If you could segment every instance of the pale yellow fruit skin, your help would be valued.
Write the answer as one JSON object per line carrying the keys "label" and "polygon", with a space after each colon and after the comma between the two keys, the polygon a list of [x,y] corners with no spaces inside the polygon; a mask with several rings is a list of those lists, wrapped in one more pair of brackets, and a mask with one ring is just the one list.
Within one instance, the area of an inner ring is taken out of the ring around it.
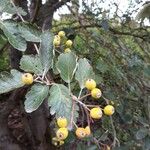
{"label": "pale yellow fruit skin", "polygon": [[58,127],[62,128],[66,128],[68,124],[68,122],[66,118],[61,117],[57,119],[57,123]]}
{"label": "pale yellow fruit skin", "polygon": [[69,47],[71,47],[73,43],[71,40],[67,40],[66,42],[66,46]]}
{"label": "pale yellow fruit skin", "polygon": [[58,139],[63,140],[67,138],[68,136],[68,129],[66,128],[59,128],[56,133],[56,135]]}
{"label": "pale yellow fruit skin", "polygon": [[88,79],[85,84],[85,87],[89,90],[91,90],[95,88],[96,87],[96,83],[95,80],[91,79]]}
{"label": "pale yellow fruit skin", "polygon": [[64,53],[68,53],[72,51],[71,50],[70,48],[66,48],[64,51],[66,52]]}
{"label": "pale yellow fruit skin", "polygon": [[33,83],[33,78],[32,74],[28,73],[26,73],[22,75],[22,82],[27,85],[29,85]]}
{"label": "pale yellow fruit skin", "polygon": [[65,32],[63,31],[59,31],[58,35],[62,38],[65,37]]}
{"label": "pale yellow fruit skin", "polygon": [[54,38],[53,43],[54,46],[59,46],[60,44],[60,40],[56,38]]}
{"label": "pale yellow fruit skin", "polygon": [[78,127],[80,128],[77,128],[75,133],[78,138],[80,138],[80,139],[85,137],[86,135],[86,130],[84,128]]}
{"label": "pale yellow fruit skin", "polygon": [[114,107],[112,105],[108,105],[104,107],[104,114],[109,116],[113,115],[113,114],[115,111]]}
{"label": "pale yellow fruit skin", "polygon": [[56,147],[57,145],[60,146],[64,144],[64,141],[57,138],[58,137],[53,137],[55,138],[52,138],[52,142]]}
{"label": "pale yellow fruit skin", "polygon": [[100,98],[102,94],[100,89],[96,88],[94,88],[93,90],[92,88],[91,95],[92,97],[96,99]]}
{"label": "pale yellow fruit skin", "polygon": [[59,40],[60,42],[61,39],[59,35],[55,35],[54,38],[55,39]]}
{"label": "pale yellow fruit skin", "polygon": [[86,136],[87,136],[91,135],[91,131],[89,126],[88,126],[86,127],[85,128]]}
{"label": "pale yellow fruit skin", "polygon": [[62,140],[58,142],[60,143],[59,144],[60,146],[64,144],[64,141]]}
{"label": "pale yellow fruit skin", "polygon": [[100,119],[102,116],[102,111],[100,107],[94,107],[96,108],[92,108],[90,111],[90,114],[91,118],[96,119]]}

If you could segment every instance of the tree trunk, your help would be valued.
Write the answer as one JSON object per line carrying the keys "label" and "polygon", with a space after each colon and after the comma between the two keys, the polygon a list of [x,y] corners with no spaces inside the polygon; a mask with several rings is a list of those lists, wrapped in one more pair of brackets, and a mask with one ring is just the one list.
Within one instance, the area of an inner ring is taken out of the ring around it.
{"label": "tree trunk", "polygon": [[[39,108],[39,109],[33,112],[34,113],[27,114],[24,109],[23,102],[24,104],[24,97],[29,87],[24,87],[14,91],[10,94],[4,96],[8,99],[4,101],[0,101],[0,106],[3,106],[0,110],[0,150],[45,150],[52,149],[50,150],[56,149],[51,143],[51,130],[49,126],[50,118],[48,105],[46,99],[44,102]],[[50,0],[44,5],[42,5],[41,0],[31,0],[30,11],[24,19],[35,23],[43,29],[41,30],[49,30],[52,26],[52,21],[53,15],[55,10],[69,0],[63,2],[56,0]],[[19,69],[19,62],[22,56],[21,52],[11,47],[10,52],[10,62],[11,68],[15,69]],[[26,0],[14,0],[14,3],[27,11],[28,9]],[[28,54],[35,54],[35,50],[32,43],[28,43],[28,48],[26,52]],[[15,16],[19,22],[20,21],[19,17]]]}

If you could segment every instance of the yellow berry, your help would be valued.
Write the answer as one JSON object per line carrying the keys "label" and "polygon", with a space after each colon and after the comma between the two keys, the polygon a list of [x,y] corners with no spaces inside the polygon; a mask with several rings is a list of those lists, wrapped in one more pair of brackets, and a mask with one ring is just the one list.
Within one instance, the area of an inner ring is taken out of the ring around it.
{"label": "yellow berry", "polygon": [[87,136],[91,135],[91,131],[89,126],[88,125],[85,129],[86,135]]}
{"label": "yellow berry", "polygon": [[29,85],[33,83],[33,78],[32,74],[28,73],[26,73],[22,75],[22,82],[27,85]]}
{"label": "yellow berry", "polygon": [[94,107],[96,108],[92,108],[90,111],[90,114],[91,118],[96,119],[100,119],[102,116],[102,111],[100,107]]}
{"label": "yellow berry", "polygon": [[68,123],[66,118],[61,117],[57,119],[57,125],[61,128],[63,128],[67,127]]}
{"label": "yellow berry", "polygon": [[59,128],[56,133],[56,135],[58,139],[63,140],[67,138],[68,136],[68,129],[66,128]]}
{"label": "yellow berry", "polygon": [[54,38],[53,43],[54,46],[59,46],[60,44],[60,40],[58,38]]}
{"label": "yellow berry", "polygon": [[64,141],[62,140],[60,140],[59,143],[60,146],[64,144]]}
{"label": "yellow berry", "polygon": [[88,79],[85,84],[85,87],[89,90],[91,90],[95,88],[96,86],[96,82],[92,79]]}
{"label": "yellow berry", "polygon": [[69,47],[71,47],[73,43],[71,40],[67,40],[66,42],[66,46]]}
{"label": "yellow berry", "polygon": [[75,133],[78,138],[84,138],[86,135],[86,130],[84,128],[78,127],[80,128],[77,128]]}
{"label": "yellow berry", "polygon": [[58,137],[53,137],[52,139],[52,143],[56,146],[57,146],[59,142],[59,146],[60,146],[64,144],[64,141],[57,138]]}
{"label": "yellow berry", "polygon": [[102,94],[100,89],[96,88],[94,88],[93,90],[92,88],[91,95],[92,97],[96,99],[100,98]]}
{"label": "yellow berry", "polygon": [[59,144],[56,142],[52,143],[56,146]]}
{"label": "yellow berry", "polygon": [[59,40],[60,42],[61,39],[59,35],[55,35],[54,38],[55,39]]}
{"label": "yellow berry", "polygon": [[58,141],[58,138],[57,137],[53,137],[52,140],[53,141]]}
{"label": "yellow berry", "polygon": [[59,31],[58,36],[62,38],[65,37],[65,32],[63,31]]}
{"label": "yellow berry", "polygon": [[66,52],[64,53],[68,53],[72,51],[71,50],[70,48],[66,48],[64,51]]}
{"label": "yellow berry", "polygon": [[112,105],[108,105],[104,107],[104,114],[110,116],[115,112],[115,110],[113,106]]}

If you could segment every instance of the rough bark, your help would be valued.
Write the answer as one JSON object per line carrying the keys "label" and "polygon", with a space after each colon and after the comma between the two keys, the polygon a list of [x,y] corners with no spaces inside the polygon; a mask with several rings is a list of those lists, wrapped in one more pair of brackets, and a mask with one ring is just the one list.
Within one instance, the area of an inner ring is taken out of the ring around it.
{"label": "rough bark", "polygon": [[[2,109],[0,109],[0,145],[0,150],[45,150],[52,149],[50,150],[56,149],[51,143],[51,130],[49,126],[50,117],[49,114],[49,110],[46,99],[45,101],[40,107],[40,108],[32,113],[28,114],[24,111],[23,103],[25,94],[29,88],[30,87],[24,87],[22,88],[17,90],[6,96],[4,97],[9,97],[3,104],[2,100],[0,106],[2,106]],[[34,0],[32,1],[31,2],[30,11],[26,17],[24,17],[24,19],[35,23],[43,29],[41,30],[47,30],[51,28],[52,26],[52,20],[54,12],[57,8],[63,5],[66,1],[50,0],[44,5],[41,4],[41,0]],[[22,52],[19,51],[11,47],[10,52],[10,62],[11,68],[18,69],[19,69],[19,62],[22,56]],[[27,2],[26,0],[14,0],[15,4],[21,7],[27,11],[28,11]],[[32,43],[28,43],[28,47],[26,53],[29,54],[35,54],[35,50]],[[19,17],[17,16],[13,16],[19,21],[20,21]]]}

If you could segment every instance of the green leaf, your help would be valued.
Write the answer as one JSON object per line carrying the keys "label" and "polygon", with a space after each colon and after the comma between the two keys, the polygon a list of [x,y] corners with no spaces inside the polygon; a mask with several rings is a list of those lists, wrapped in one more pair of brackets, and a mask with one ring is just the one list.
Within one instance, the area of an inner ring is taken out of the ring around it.
{"label": "green leaf", "polygon": [[25,71],[27,72],[31,72],[37,74],[42,74],[43,72],[43,70],[40,59],[38,56],[39,55],[23,55],[23,56],[20,61],[20,68]]}
{"label": "green leaf", "polygon": [[41,36],[40,51],[39,49],[40,54],[39,52],[41,62],[43,67],[45,71],[45,73],[52,67],[53,59],[53,37],[51,33],[49,32],[51,31],[45,31]]}
{"label": "green leaf", "polygon": [[144,142],[143,149],[146,150],[150,150],[150,137],[147,136],[144,140]]}
{"label": "green leaf", "polygon": [[57,64],[57,68],[59,72],[61,77],[65,82],[70,83],[73,77],[74,71],[75,73],[76,65],[76,56],[72,53],[65,53],[67,54],[63,54],[59,55]]}
{"label": "green leaf", "polygon": [[41,34],[39,30],[38,31],[37,27],[30,24],[26,24],[22,23],[19,25],[19,30],[21,34],[22,37],[26,39],[26,41],[36,42],[40,42],[40,38]]}
{"label": "green leaf", "polygon": [[108,138],[109,132],[108,133],[107,131],[103,133],[99,139],[99,140],[104,141]]}
{"label": "green leaf", "polygon": [[5,93],[6,93],[15,89],[23,86],[24,85],[21,80],[22,73],[21,73],[18,71],[13,69],[12,71],[11,69],[11,74],[7,72],[2,72],[0,75],[0,94]]}
{"label": "green leaf", "polygon": [[47,96],[48,96],[49,88],[47,85],[36,84],[32,86],[31,90],[27,93],[25,97],[26,97],[26,99],[24,103],[26,112],[29,113],[30,113],[36,110],[42,103]]}
{"label": "green leaf", "polygon": [[150,78],[150,65],[145,65],[144,70],[143,72],[145,77]]}
{"label": "green leaf", "polygon": [[8,13],[14,15],[12,14],[17,14],[18,13],[23,16],[25,16],[27,13],[20,7],[15,6],[15,8],[10,1],[11,0],[0,0],[0,12],[3,12]]}
{"label": "green leaf", "polygon": [[4,47],[7,43],[7,41],[5,37],[5,36],[0,34],[0,49]]}
{"label": "green leaf", "polygon": [[96,67],[96,69],[103,73],[107,72],[109,70],[109,66],[101,59],[100,58],[97,62]]}
{"label": "green leaf", "polygon": [[[50,112],[52,115],[56,114],[56,118],[61,117],[66,117],[68,121],[69,122],[71,118],[72,110],[72,99],[69,92],[68,88],[61,84],[55,84],[51,87],[50,92],[50,97],[48,99],[48,104],[50,107]],[[78,116],[78,107],[79,106],[75,105],[74,110],[74,121],[77,121],[75,120]]]}
{"label": "green leaf", "polygon": [[147,130],[149,129],[143,128],[142,128],[138,130],[136,134],[136,139],[140,140],[146,137],[149,131]]}
{"label": "green leaf", "polygon": [[81,89],[83,89],[85,87],[85,83],[87,79],[92,78],[94,78],[94,73],[92,68],[87,59],[84,58],[82,59],[83,58],[79,59],[78,63],[78,67],[75,75],[76,80],[78,81]]}
{"label": "green leaf", "polygon": [[27,44],[24,38],[22,38],[19,32],[17,23],[13,21],[2,21],[4,22],[0,22],[0,27],[3,31],[5,35],[8,39],[9,43],[15,48],[21,51],[25,51],[27,47]]}

